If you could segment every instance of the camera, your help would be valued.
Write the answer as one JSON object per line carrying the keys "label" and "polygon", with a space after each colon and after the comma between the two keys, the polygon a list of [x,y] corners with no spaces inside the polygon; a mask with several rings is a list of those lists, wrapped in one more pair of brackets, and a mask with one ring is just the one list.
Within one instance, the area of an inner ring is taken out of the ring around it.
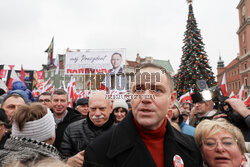
{"label": "camera", "polygon": [[225,114],[228,116],[226,117],[225,117],[228,121],[239,128],[243,128],[247,126],[246,125],[244,119],[239,113],[235,112],[229,104],[224,101],[230,97],[228,97],[223,95],[222,90],[216,86],[215,86],[200,92],[200,100],[202,101],[206,101],[211,100],[215,103],[214,108],[218,110],[220,112],[217,114]]}

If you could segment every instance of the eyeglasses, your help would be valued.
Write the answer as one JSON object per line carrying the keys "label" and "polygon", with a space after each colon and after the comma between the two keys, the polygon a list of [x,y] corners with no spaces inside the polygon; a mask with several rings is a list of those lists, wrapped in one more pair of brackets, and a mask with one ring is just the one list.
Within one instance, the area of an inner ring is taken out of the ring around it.
{"label": "eyeglasses", "polygon": [[203,143],[204,147],[205,147],[209,150],[211,150],[215,149],[218,145],[218,143],[220,143],[223,148],[225,149],[229,149],[233,147],[237,144],[237,139],[234,139],[230,137],[226,137],[221,140],[219,140],[219,142],[217,140],[211,138],[203,139]]}
{"label": "eyeglasses", "polygon": [[52,100],[46,99],[39,99],[38,102],[50,102]]}

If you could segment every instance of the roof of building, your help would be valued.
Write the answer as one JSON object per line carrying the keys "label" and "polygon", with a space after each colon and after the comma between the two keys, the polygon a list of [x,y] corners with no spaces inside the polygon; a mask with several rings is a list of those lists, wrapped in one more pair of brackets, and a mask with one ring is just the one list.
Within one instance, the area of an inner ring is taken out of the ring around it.
{"label": "roof of building", "polygon": [[153,63],[160,66],[164,67],[168,72],[170,72],[174,73],[174,71],[172,65],[171,65],[169,60],[165,61],[166,60],[161,60],[153,59]]}
{"label": "roof of building", "polygon": [[135,61],[133,61],[127,60],[127,62],[128,66],[132,67],[136,67],[137,64],[139,64]]}

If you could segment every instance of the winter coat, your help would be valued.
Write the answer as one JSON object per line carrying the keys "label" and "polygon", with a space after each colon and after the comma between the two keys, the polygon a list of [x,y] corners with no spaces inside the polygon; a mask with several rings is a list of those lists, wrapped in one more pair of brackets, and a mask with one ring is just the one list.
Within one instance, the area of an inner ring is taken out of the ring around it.
{"label": "winter coat", "polygon": [[61,143],[60,149],[63,155],[66,156],[73,156],[79,152],[86,149],[87,146],[98,136],[105,131],[111,128],[114,124],[115,118],[113,114],[111,114],[109,119],[103,126],[99,127],[95,126],[89,118],[89,114],[86,119],[83,119],[70,124],[66,129]]}
{"label": "winter coat", "polygon": [[[114,166],[119,167],[145,167],[156,167],[156,164],[153,159],[150,153],[142,139],[137,132],[137,128],[134,122],[132,113],[130,111],[127,116],[123,120],[123,121],[106,133],[96,138],[94,142],[89,145],[85,151],[84,158],[84,167],[110,167]],[[169,121],[167,121],[165,137],[164,142],[164,151],[165,167],[181,166],[190,167],[201,167],[203,162],[199,149],[196,145],[193,137],[180,133],[171,126]]]}
{"label": "winter coat", "polygon": [[68,107],[67,109],[68,113],[67,114],[63,120],[63,121],[57,124],[56,127],[56,137],[55,141],[53,145],[60,151],[59,148],[60,147],[64,132],[65,132],[65,130],[70,123],[77,121],[81,119],[81,115],[78,111],[74,110],[73,109]]}
{"label": "winter coat", "polygon": [[61,159],[59,153],[56,148],[51,145],[47,144],[47,143],[31,139],[22,138],[20,137],[15,137],[13,136],[7,140],[4,146],[4,149],[0,150],[0,166],[5,166],[12,163],[16,161],[20,161],[26,164],[31,163],[33,163],[42,159],[50,157],[53,158],[57,159]]}

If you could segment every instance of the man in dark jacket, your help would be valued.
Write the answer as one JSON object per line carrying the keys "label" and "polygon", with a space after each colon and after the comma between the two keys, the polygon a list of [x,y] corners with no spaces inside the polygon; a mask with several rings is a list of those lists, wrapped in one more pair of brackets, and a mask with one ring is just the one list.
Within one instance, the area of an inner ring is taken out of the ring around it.
{"label": "man in dark jacket", "polygon": [[114,115],[112,113],[112,104],[110,100],[106,98],[106,93],[101,91],[91,95],[89,102],[89,106],[90,110],[88,114],[86,119],[80,120],[71,124],[66,128],[63,138],[60,149],[64,156],[72,157],[68,159],[67,163],[73,166],[82,166],[83,160],[83,155],[84,155],[82,151],[85,150],[88,145],[98,136],[103,132],[107,130],[113,126],[115,119]]}
{"label": "man in dark jacket", "polygon": [[62,89],[58,89],[53,92],[52,99],[52,108],[55,121],[56,125],[56,138],[54,144],[54,146],[58,149],[59,149],[62,139],[64,132],[68,125],[73,122],[77,121],[81,119],[81,115],[78,111],[74,110],[71,108],[67,107],[69,103],[68,102],[68,97],[67,93],[63,90]]}
{"label": "man in dark jacket", "polygon": [[176,98],[175,95],[173,83],[169,74],[161,67],[151,64],[144,64],[136,75],[136,79],[131,88],[132,98],[131,100],[132,110],[122,122],[100,137],[97,137],[95,141],[88,146],[85,152],[84,166],[101,166],[105,167],[112,166],[118,166],[129,167],[133,166],[162,167],[182,166],[189,167],[202,167],[202,160],[200,152],[194,141],[193,137],[181,133],[174,129],[166,118],[167,114],[170,118],[173,112],[168,109],[173,105]]}

